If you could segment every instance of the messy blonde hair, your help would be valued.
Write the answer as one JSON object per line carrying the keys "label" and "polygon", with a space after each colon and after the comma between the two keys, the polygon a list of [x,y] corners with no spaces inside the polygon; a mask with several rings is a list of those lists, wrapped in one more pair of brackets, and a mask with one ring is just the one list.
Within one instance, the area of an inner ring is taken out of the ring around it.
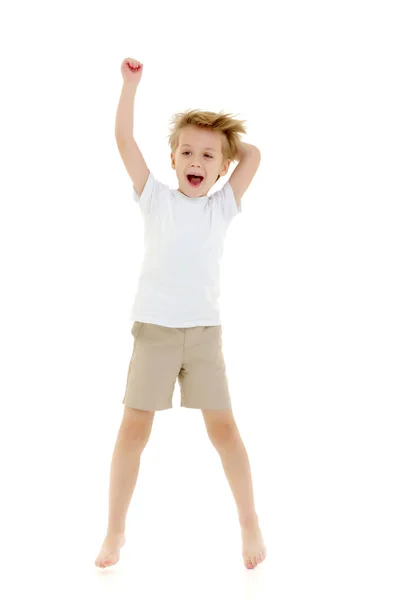
{"label": "messy blonde hair", "polygon": [[236,119],[231,114],[220,112],[218,113],[196,109],[186,111],[174,114],[170,120],[171,126],[168,138],[171,150],[174,154],[179,144],[179,135],[183,128],[190,125],[209,129],[220,133],[222,138],[221,141],[223,160],[238,161],[238,143],[240,140],[239,134],[246,134],[245,121]]}

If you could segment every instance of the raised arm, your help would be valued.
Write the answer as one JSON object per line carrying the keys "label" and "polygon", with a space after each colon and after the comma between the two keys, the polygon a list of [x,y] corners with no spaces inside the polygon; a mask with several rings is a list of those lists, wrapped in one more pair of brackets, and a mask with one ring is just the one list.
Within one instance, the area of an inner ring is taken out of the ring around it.
{"label": "raised arm", "polygon": [[121,72],[123,76],[123,85],[116,115],[115,130],[115,136],[119,152],[128,173],[131,179],[136,192],[140,196],[143,190],[149,175],[149,170],[142,154],[134,138],[133,126],[134,104],[136,93],[142,74],[142,64],[135,60],[130,58],[126,58],[121,65]]}
{"label": "raised arm", "polygon": [[239,205],[243,195],[249,186],[260,165],[261,157],[260,150],[255,146],[251,144],[240,142],[238,145],[238,155],[237,157],[239,162],[229,178],[229,182],[232,188],[236,202]]}

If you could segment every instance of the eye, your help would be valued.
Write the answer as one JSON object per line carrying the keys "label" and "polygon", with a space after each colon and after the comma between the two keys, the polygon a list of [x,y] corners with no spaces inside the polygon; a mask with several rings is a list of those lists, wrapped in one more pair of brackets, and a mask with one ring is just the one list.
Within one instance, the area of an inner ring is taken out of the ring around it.
{"label": "eye", "polygon": [[[185,151],[181,153],[184,155],[186,154],[189,153],[189,151]],[[210,158],[213,158],[211,155],[207,154],[204,155],[208,157]]]}

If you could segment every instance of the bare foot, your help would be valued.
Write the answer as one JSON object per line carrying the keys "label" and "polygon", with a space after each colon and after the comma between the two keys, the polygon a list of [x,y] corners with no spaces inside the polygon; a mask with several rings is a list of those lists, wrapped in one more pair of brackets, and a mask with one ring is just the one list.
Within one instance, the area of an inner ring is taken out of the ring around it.
{"label": "bare foot", "polygon": [[266,558],[267,553],[263,538],[262,533],[257,520],[241,525],[242,540],[243,544],[242,553],[244,563],[247,569],[252,569],[260,563]]}
{"label": "bare foot", "polygon": [[125,543],[125,534],[107,534],[104,541],[98,556],[95,561],[95,565],[102,568],[108,567],[117,563],[119,559],[120,549]]}

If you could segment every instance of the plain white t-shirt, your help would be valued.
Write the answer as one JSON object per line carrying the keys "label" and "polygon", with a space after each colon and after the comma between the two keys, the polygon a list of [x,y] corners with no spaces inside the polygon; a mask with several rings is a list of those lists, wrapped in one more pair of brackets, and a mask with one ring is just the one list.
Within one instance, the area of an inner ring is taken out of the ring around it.
{"label": "plain white t-shirt", "polygon": [[131,311],[131,320],[178,328],[221,324],[219,307],[220,285],[220,263],[226,231],[233,218],[241,212],[241,205],[237,206],[232,188],[228,180],[220,190],[210,195],[197,198],[191,198],[155,179],[151,171],[140,197],[133,186],[133,198],[139,205],[144,222],[144,256],[134,301]]}

